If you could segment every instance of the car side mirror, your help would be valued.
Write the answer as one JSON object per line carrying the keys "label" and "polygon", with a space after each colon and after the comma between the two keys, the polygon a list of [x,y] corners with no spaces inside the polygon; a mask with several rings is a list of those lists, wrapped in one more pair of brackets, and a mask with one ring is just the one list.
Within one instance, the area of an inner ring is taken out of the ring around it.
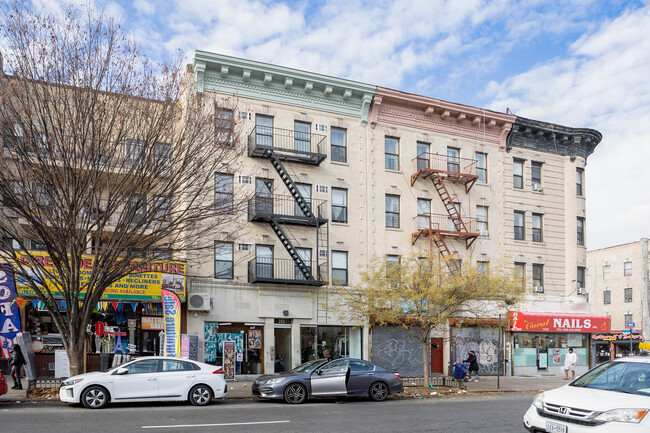
{"label": "car side mirror", "polygon": [[127,373],[128,371],[128,369],[124,367],[121,367],[117,369],[116,372],[117,375],[123,375]]}

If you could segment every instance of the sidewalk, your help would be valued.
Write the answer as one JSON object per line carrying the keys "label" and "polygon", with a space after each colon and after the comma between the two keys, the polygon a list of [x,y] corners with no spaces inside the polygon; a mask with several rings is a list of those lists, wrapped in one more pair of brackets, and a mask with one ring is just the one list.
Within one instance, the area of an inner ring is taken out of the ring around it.
{"label": "sidewalk", "polygon": [[[468,393],[512,392],[535,392],[547,390],[559,387],[569,383],[560,376],[507,376],[498,378],[499,386],[497,389],[497,376],[485,376],[480,378],[479,382],[465,382]],[[227,381],[228,388],[227,399],[244,399],[248,398],[252,399],[257,397],[252,395],[251,386],[254,378],[245,377],[234,381]],[[26,398],[26,390],[10,390],[7,394],[0,396],[0,403],[9,402],[44,401],[40,399],[31,399]],[[410,386],[407,379],[404,384],[406,387]],[[44,400],[47,401],[59,401],[58,400]]]}

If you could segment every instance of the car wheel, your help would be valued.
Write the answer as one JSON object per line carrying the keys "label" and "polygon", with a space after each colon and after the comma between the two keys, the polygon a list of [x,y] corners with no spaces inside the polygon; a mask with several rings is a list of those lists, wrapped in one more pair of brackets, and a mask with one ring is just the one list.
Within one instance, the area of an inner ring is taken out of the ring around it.
{"label": "car wheel", "polygon": [[193,405],[198,406],[204,406],[209,404],[212,400],[213,396],[212,391],[208,386],[204,385],[197,385],[190,390],[189,396],[189,400]]}
{"label": "car wheel", "polygon": [[294,383],[288,385],[285,389],[284,394],[284,398],[287,403],[292,404],[300,404],[306,401],[307,397],[307,392],[305,386],[298,383]]}
{"label": "car wheel", "polygon": [[383,401],[387,399],[388,395],[388,386],[383,382],[376,382],[371,385],[369,392],[369,397],[374,401]]}
{"label": "car wheel", "polygon": [[105,407],[109,400],[109,395],[106,389],[102,387],[98,386],[91,386],[83,391],[81,398],[81,402],[86,408],[91,409],[100,409]]}

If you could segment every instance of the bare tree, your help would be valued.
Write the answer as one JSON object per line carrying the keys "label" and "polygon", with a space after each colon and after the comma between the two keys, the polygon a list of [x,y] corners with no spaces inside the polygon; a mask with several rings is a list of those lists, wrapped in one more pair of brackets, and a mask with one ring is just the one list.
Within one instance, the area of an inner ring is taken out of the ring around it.
{"label": "bare tree", "polygon": [[447,325],[452,317],[480,318],[493,315],[498,308],[516,303],[524,292],[521,279],[515,276],[510,268],[495,265],[488,269],[478,267],[468,259],[468,265],[463,267],[462,273],[450,273],[446,264],[431,256],[412,255],[401,258],[399,263],[388,263],[378,259],[369,264],[361,273],[361,286],[357,288],[342,288],[339,292],[338,305],[340,313],[359,320],[369,321],[376,325],[393,325],[402,327],[409,335],[422,344],[423,372],[426,384],[429,380],[428,349],[432,332]]}
{"label": "bare tree", "polygon": [[[211,232],[231,229],[243,204],[232,193],[232,182],[214,173],[233,173],[241,152],[233,113],[235,101],[216,101],[194,91],[180,59],[157,65],[147,60],[114,20],[99,9],[69,7],[62,16],[40,13],[21,1],[2,7],[1,37],[5,49],[4,72],[0,73],[0,121],[3,143],[0,165],[0,193],[2,197],[0,260],[13,264],[18,277],[22,277],[46,305],[63,338],[73,375],[82,372],[86,329],[94,309],[107,287],[130,274],[140,272],[147,263],[167,258],[186,259],[194,251],[213,247]],[[29,249],[28,240],[37,242],[49,257],[46,263]],[[83,256],[92,255],[91,269],[83,269]],[[55,300],[65,300],[65,312],[57,309]]]}

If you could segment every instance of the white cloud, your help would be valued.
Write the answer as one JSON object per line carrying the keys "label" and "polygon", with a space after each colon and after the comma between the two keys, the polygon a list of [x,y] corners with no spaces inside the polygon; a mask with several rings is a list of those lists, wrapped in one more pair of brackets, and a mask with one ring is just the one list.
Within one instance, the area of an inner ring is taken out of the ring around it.
{"label": "white cloud", "polygon": [[650,26],[650,7],[627,12],[590,33],[584,35],[571,45],[567,58],[558,58],[499,83],[493,82],[487,86],[486,94],[492,98],[491,108],[502,111],[506,105],[519,115],[576,127],[589,127],[599,130],[603,135],[603,140],[589,159],[587,173],[588,245],[590,249],[637,240],[649,235],[650,197],[648,190],[650,175],[647,165],[650,160],[650,132],[647,127],[650,122],[650,81],[646,78],[650,67],[650,40],[640,36],[648,33]]}

